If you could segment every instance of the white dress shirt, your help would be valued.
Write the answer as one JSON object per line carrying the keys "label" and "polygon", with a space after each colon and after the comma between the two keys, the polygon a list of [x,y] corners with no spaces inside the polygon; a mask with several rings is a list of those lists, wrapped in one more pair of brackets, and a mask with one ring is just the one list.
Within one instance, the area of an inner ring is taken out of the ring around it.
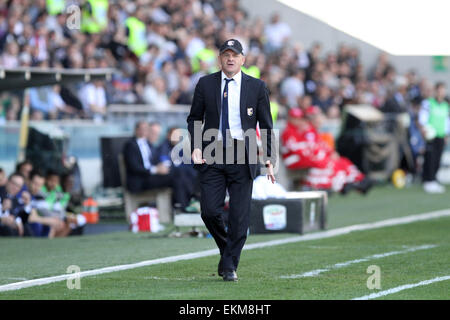
{"label": "white dress shirt", "polygon": [[[237,74],[232,77],[235,80],[228,83],[228,119],[231,138],[239,140],[243,140],[243,133],[241,121],[240,110],[241,83],[242,79],[242,73],[240,70]],[[229,79],[222,70],[221,75],[221,103],[223,98],[223,93],[225,86],[225,79]],[[221,128],[222,120],[220,119],[219,131],[219,135],[218,139],[222,140]],[[221,118],[222,112],[220,117]]]}
{"label": "white dress shirt", "polygon": [[154,173],[156,168],[154,168],[151,164],[150,160],[151,156],[151,150],[146,139],[144,138],[138,138],[136,140],[140,150],[144,166],[144,167],[152,173]]}

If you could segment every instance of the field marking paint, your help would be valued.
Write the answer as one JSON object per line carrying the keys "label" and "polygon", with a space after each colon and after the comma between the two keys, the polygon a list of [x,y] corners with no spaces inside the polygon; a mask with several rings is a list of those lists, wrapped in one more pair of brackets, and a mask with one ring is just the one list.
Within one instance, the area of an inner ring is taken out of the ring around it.
{"label": "field marking paint", "polygon": [[448,280],[450,280],[450,275],[447,276],[437,277],[433,279],[425,280],[418,283],[412,284],[408,284],[396,287],[393,288],[368,295],[356,298],[351,299],[353,300],[365,300],[374,299],[379,297],[384,296],[402,291],[404,290],[427,285],[437,282]]}
{"label": "field marking paint", "polygon": [[328,266],[323,269],[317,269],[300,274],[294,274],[286,276],[280,276],[280,278],[287,279],[292,279],[317,276],[322,273],[336,269],[342,268],[356,263],[365,262],[376,259],[380,259],[386,257],[394,255],[403,254],[420,250],[425,250],[437,247],[437,245],[421,245],[423,246],[409,247],[408,249],[402,250],[393,251],[379,254],[376,254],[362,258],[334,264],[335,265]]}
{"label": "field marking paint", "polygon": [[[376,222],[370,223],[353,225],[304,235],[269,241],[245,245],[243,250],[249,250],[291,243],[328,238],[348,234],[355,231],[362,231],[410,223],[448,216],[450,216],[450,209],[446,209],[432,212],[384,220]],[[113,272],[126,270],[153,265],[168,263],[205,257],[219,254],[219,249],[212,249],[203,251],[162,258],[144,261],[136,263],[100,268],[87,271],[83,271],[78,274],[80,278],[90,276],[98,275]],[[73,275],[64,273],[63,275],[34,279],[0,286],[0,292],[20,289],[34,286],[43,285],[66,280]]]}

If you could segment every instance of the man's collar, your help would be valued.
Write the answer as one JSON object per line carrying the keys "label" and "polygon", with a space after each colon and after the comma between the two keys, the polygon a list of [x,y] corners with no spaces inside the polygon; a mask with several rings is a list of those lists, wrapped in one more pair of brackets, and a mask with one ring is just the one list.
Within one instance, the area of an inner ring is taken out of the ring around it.
{"label": "man's collar", "polygon": [[[232,77],[237,84],[240,85],[242,78],[242,71],[240,70],[239,72]],[[229,79],[222,70],[221,72],[221,81],[223,82],[225,78],[228,79]]]}

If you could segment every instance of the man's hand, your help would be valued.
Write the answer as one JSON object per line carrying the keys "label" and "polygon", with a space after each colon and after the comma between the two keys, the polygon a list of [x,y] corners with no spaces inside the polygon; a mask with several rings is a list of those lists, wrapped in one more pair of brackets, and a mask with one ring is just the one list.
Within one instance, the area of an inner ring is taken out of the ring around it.
{"label": "man's hand", "polygon": [[6,198],[6,199],[3,200],[2,207],[3,211],[7,211],[11,209],[12,207],[12,203],[11,199]]}
{"label": "man's hand", "polygon": [[24,227],[22,223],[23,222],[16,222],[17,232],[18,230],[18,234],[21,238],[24,234]]}
{"label": "man's hand", "polygon": [[197,148],[193,150],[192,155],[192,159],[195,165],[196,164],[202,164],[206,163],[206,160],[202,158],[202,151],[199,149]]}
{"label": "man's hand", "polygon": [[11,228],[16,228],[16,225],[14,216],[9,215],[7,216],[1,217],[0,220],[3,226],[4,225],[5,225]]}
{"label": "man's hand", "polygon": [[156,167],[156,172],[157,174],[161,174],[164,175],[169,173],[170,167],[169,167],[162,163],[159,163]]}
{"label": "man's hand", "polygon": [[266,163],[267,171],[268,169],[267,174],[267,178],[274,184],[276,181],[273,170],[273,165],[271,164],[269,160]]}

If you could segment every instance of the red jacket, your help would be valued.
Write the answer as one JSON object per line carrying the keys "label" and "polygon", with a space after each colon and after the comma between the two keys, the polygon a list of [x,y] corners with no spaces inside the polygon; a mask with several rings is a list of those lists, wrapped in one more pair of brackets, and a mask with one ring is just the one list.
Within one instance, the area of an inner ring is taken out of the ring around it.
{"label": "red jacket", "polygon": [[282,144],[281,153],[286,166],[290,169],[312,168],[310,167],[319,168],[325,168],[330,160],[330,157],[333,153],[333,151],[326,142],[322,140],[316,129],[310,124],[307,130],[301,131],[295,126],[288,122],[286,127],[281,136]]}

